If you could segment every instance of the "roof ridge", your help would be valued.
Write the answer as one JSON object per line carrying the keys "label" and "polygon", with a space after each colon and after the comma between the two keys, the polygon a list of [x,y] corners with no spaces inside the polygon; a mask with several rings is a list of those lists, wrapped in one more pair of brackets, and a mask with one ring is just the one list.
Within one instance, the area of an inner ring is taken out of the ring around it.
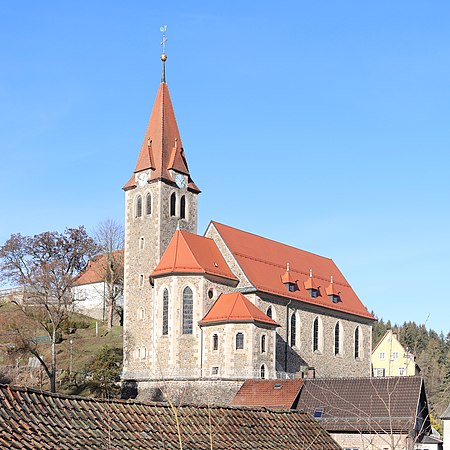
{"label": "roof ridge", "polygon": [[[185,236],[185,233],[188,233],[188,232],[182,230],[178,230],[181,235],[183,239],[184,243],[189,251],[190,255],[191,255],[197,265],[197,268],[199,268],[203,270],[205,273],[205,270],[201,265],[196,257],[189,244],[188,241]],[[178,246],[177,244],[176,251],[178,254]],[[172,270],[174,270],[175,267],[174,266]],[[193,235],[193,233],[190,233],[191,234]]]}
{"label": "roof ridge", "polygon": [[216,225],[222,226],[233,229],[234,230],[266,240],[273,242],[277,244],[285,246],[293,249],[299,251],[299,250],[306,253],[322,258],[327,259],[332,261],[332,258],[320,255],[316,253],[311,252],[307,250],[301,249],[292,245],[281,242],[274,239],[263,236],[234,227],[212,220],[210,222]]}

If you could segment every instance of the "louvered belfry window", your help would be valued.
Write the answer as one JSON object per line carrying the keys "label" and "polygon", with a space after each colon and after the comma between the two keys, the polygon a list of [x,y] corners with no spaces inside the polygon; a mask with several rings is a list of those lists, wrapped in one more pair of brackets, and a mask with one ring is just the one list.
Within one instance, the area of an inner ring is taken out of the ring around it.
{"label": "louvered belfry window", "polygon": [[147,193],[146,198],[146,214],[149,215],[151,214],[152,210],[152,203],[151,194],[149,193]]}
{"label": "louvered belfry window", "polygon": [[185,219],[186,213],[186,203],[185,196],[182,196],[180,200],[180,217],[181,219]]}
{"label": "louvered belfry window", "polygon": [[142,197],[139,195],[136,200],[136,217],[141,217],[142,215]]}

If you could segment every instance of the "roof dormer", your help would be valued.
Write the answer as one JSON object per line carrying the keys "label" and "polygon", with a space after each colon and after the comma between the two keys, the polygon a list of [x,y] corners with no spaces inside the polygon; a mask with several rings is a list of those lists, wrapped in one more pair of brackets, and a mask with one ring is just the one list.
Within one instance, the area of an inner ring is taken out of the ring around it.
{"label": "roof dormer", "polygon": [[326,293],[330,299],[333,303],[337,303],[341,301],[340,294],[333,280],[333,276],[331,276],[330,280],[330,284],[326,289]]}
{"label": "roof dormer", "polygon": [[294,279],[292,274],[290,271],[290,267],[289,263],[287,263],[286,268],[286,272],[282,275],[281,279],[283,284],[285,285],[289,292],[294,292],[299,289],[298,288],[296,280]]}
{"label": "roof dormer", "polygon": [[320,293],[319,286],[317,286],[313,277],[312,269],[310,269],[310,272],[309,277],[305,283],[304,281],[304,286],[312,298],[316,298],[320,296]]}

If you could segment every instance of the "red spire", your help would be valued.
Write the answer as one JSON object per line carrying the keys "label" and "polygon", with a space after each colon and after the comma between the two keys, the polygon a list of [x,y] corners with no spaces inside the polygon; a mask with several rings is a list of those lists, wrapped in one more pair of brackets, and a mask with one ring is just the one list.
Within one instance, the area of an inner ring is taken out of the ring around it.
{"label": "red spire", "polygon": [[201,192],[191,179],[180,136],[167,84],[163,80],[159,87],[136,165],[133,176],[124,187],[125,190],[135,186],[135,178],[134,174],[141,171],[150,169],[152,170],[150,180],[161,179],[174,183],[174,179],[168,170],[173,170],[177,172],[188,176],[188,188],[196,192]]}

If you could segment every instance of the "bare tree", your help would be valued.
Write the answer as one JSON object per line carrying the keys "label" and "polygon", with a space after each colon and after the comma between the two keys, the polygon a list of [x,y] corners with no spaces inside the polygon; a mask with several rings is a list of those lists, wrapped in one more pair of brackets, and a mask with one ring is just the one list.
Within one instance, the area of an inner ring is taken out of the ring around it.
{"label": "bare tree", "polygon": [[98,269],[101,273],[99,274],[104,281],[106,300],[108,307],[108,328],[111,329],[113,324],[114,313],[119,312],[122,317],[122,313],[117,308],[117,298],[123,295],[123,271],[124,257],[123,253],[124,243],[124,231],[123,226],[111,219],[107,219],[99,224],[94,232],[94,238],[103,256],[98,260]]}
{"label": "bare tree", "polygon": [[88,236],[84,227],[66,229],[64,233],[54,232],[46,232],[33,236],[24,236],[14,233],[0,249],[0,281],[18,285],[23,287],[23,298],[13,301],[28,318],[34,321],[48,334],[51,344],[51,364],[47,363],[37,350],[36,343],[32,336],[27,335],[24,330],[16,329],[16,347],[18,351],[31,353],[39,360],[50,381],[50,388],[52,392],[56,392],[56,359],[57,355],[56,346],[64,321],[67,317],[72,304],[71,288],[75,275],[84,268],[89,260],[97,251],[97,247],[93,239]]}

